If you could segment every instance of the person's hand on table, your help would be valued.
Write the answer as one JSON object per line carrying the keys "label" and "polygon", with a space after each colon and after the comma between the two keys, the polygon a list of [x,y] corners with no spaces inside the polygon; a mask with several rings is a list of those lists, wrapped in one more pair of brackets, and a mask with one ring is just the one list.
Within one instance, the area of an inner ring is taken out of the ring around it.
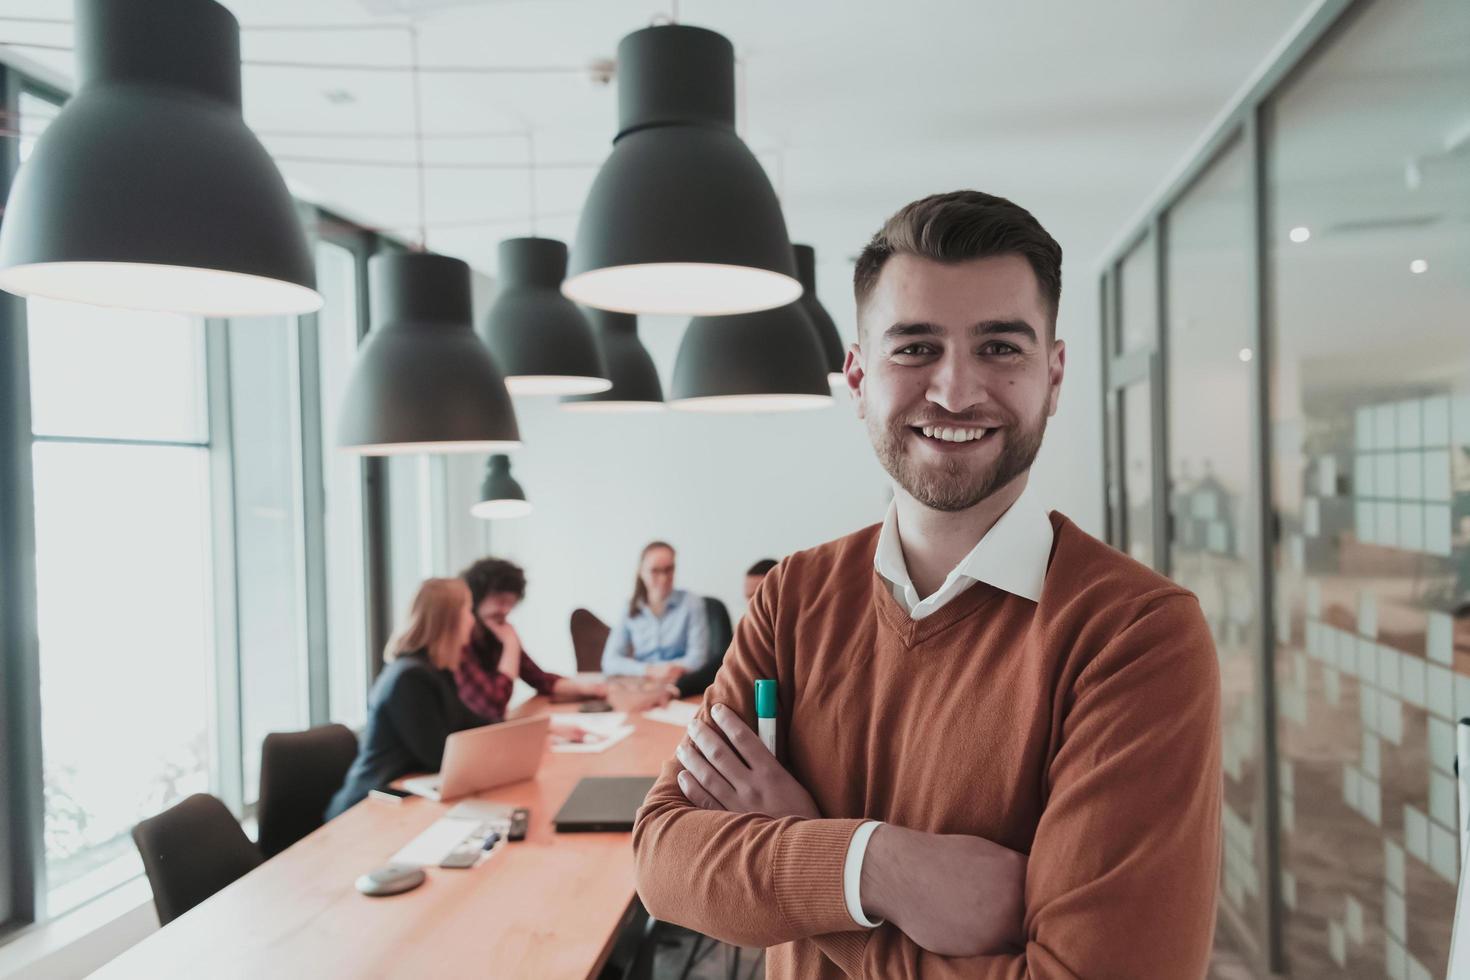
{"label": "person's hand on table", "polygon": [[644,676],[649,680],[661,684],[673,684],[686,672],[684,667],[674,664],[660,664],[647,667]]}
{"label": "person's hand on table", "polygon": [[608,685],[605,680],[586,680],[575,678],[566,678],[570,683],[570,694],[574,696],[589,699],[607,699]]}
{"label": "person's hand on table", "polygon": [[677,775],[678,784],[686,799],[699,808],[740,813],[759,812],[773,817],[794,816],[816,818],[822,816],[809,793],[779,762],[734,711],[721,704],[715,704],[710,711],[718,730],[695,719],[689,726],[688,734],[676,749],[676,757],[683,768]]}

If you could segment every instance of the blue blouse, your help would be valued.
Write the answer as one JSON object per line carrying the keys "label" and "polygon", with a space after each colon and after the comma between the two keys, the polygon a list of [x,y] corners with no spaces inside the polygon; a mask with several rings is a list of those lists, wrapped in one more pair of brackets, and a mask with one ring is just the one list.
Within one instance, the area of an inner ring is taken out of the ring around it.
{"label": "blue blouse", "polygon": [[708,652],[708,623],[703,598],[681,590],[675,590],[670,594],[663,616],[655,616],[645,603],[634,616],[625,615],[609,635],[602,657],[603,673],[607,675],[642,675],[649,665],[675,664],[690,672],[705,664]]}

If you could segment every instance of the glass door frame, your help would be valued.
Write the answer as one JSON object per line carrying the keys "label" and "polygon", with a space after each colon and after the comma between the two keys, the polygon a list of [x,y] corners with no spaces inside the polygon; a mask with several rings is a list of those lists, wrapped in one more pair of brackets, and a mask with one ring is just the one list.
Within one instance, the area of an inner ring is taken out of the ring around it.
{"label": "glass door frame", "polygon": [[[1099,284],[1102,362],[1104,482],[1102,490],[1107,538],[1116,548],[1127,544],[1128,521],[1123,468],[1126,452],[1122,411],[1124,390],[1146,379],[1152,384],[1151,425],[1154,440],[1153,519],[1156,547],[1155,568],[1168,575],[1173,531],[1168,490],[1167,346],[1168,342],[1167,224],[1170,211],[1234,140],[1243,140],[1250,170],[1247,195],[1251,233],[1249,262],[1254,353],[1250,375],[1250,503],[1259,513],[1258,531],[1246,545],[1254,586],[1258,625],[1253,652],[1260,701],[1255,741],[1260,761],[1257,791],[1262,802],[1257,863],[1263,887],[1258,920],[1243,923],[1221,902],[1222,918],[1255,955],[1257,968],[1278,975],[1285,971],[1279,766],[1277,750],[1276,609],[1274,558],[1280,524],[1272,499],[1270,372],[1273,364],[1269,308],[1271,289],[1267,235],[1266,148],[1261,137],[1264,107],[1290,77],[1343,29],[1355,14],[1377,0],[1320,0],[1308,9],[1150,199],[1140,215],[1106,251]],[[1158,332],[1154,345],[1124,354],[1119,353],[1122,332],[1121,273],[1123,259],[1150,234],[1156,245]]]}

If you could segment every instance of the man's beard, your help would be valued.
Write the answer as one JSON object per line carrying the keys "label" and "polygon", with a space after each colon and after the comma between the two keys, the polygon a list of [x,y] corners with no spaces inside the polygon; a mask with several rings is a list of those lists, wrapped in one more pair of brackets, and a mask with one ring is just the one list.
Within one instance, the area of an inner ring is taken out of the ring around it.
{"label": "man's beard", "polygon": [[[994,462],[978,471],[962,456],[943,458],[933,465],[921,465],[905,449],[905,439],[912,433],[909,424],[893,423],[881,429],[874,419],[869,421],[870,436],[880,463],[895,481],[916,500],[925,506],[943,512],[953,512],[965,510],[979,503],[1029,469],[1038,453],[1047,423],[1046,408],[1044,404],[1035,422],[1027,427],[1006,426],[1001,453]],[[949,421],[964,421],[957,417]]]}

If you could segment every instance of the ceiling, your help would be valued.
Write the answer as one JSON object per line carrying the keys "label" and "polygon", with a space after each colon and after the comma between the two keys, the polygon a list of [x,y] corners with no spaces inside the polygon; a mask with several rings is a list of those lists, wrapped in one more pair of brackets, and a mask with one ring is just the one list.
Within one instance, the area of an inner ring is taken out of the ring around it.
{"label": "ceiling", "polygon": [[[970,186],[1002,194],[1028,206],[1065,246],[1070,294],[1062,322],[1092,323],[1095,267],[1103,251],[1302,12],[1307,0],[1124,0],[1112,3],[913,2],[860,8],[850,3],[684,0],[678,19],[726,33],[743,62],[742,129],[781,192],[792,238],[817,246],[820,294],[850,336],[849,259],[890,211],[924,193]],[[244,58],[405,66],[411,54],[405,9],[417,15],[421,64],[566,69],[545,73],[423,75],[428,244],[493,274],[497,240],[530,232],[527,128],[534,133],[539,234],[571,240],[579,205],[615,131],[615,86],[596,82],[587,65],[613,57],[620,36],[669,14],[669,7],[626,0],[312,0],[229,0],[243,27]],[[371,225],[413,238],[418,217],[414,160],[412,86],[402,72],[246,66],[245,111],[297,191]],[[0,39],[70,45],[69,26],[0,22]],[[69,18],[72,6],[64,0],[8,0],[6,15]],[[25,50],[18,53],[70,78],[71,53]],[[314,31],[266,29],[300,25],[374,25],[382,29]]]}

